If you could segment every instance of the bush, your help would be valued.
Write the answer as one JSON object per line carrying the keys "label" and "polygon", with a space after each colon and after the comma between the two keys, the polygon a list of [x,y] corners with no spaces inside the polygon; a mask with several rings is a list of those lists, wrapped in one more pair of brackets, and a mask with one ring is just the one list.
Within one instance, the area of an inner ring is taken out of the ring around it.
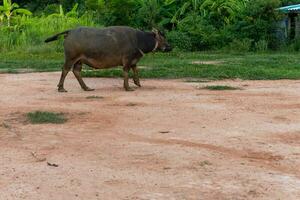
{"label": "bush", "polygon": [[57,4],[50,4],[46,6],[42,12],[44,15],[48,15],[54,13],[59,13],[59,5]]}
{"label": "bush", "polygon": [[299,52],[300,50],[300,38],[296,39],[294,39],[291,44],[292,51],[293,50]]}
{"label": "bush", "polygon": [[137,12],[139,5],[137,1],[131,0],[109,0],[105,5],[102,12],[103,12],[103,22],[105,26],[118,25],[122,25],[133,26],[135,25],[135,21],[133,20],[136,12]]}
{"label": "bush", "polygon": [[262,52],[267,51],[268,47],[268,42],[265,40],[259,40],[259,41],[255,43],[255,50],[259,52]]}
{"label": "bush", "polygon": [[[6,25],[2,14],[0,17],[0,49],[9,49],[31,44],[41,44],[44,37],[53,33],[57,32],[80,25],[87,26],[94,26],[97,24],[108,26],[115,25],[123,25],[141,28],[141,29],[162,28],[171,31],[168,35],[172,44],[179,49],[187,51],[217,49],[226,46],[231,46],[234,50],[241,49],[245,52],[252,48],[257,51],[265,51],[267,45],[267,48],[277,50],[286,42],[277,38],[284,38],[284,31],[278,31],[278,22],[281,16],[276,9],[282,5],[290,4],[299,0],[234,0],[230,1],[223,0],[217,1],[209,0],[188,0],[184,1],[168,0],[46,0],[42,1],[34,0],[12,0],[33,11],[35,16],[41,16],[41,19],[34,17],[33,18],[15,17],[11,19],[15,26],[8,28],[2,28]],[[71,15],[65,14],[72,9],[74,5],[78,6],[75,14]],[[45,15],[56,13],[57,18],[47,18]],[[291,48],[298,50],[300,45],[296,42]],[[247,38],[252,40],[252,47],[248,48]],[[77,17],[85,13],[89,13],[83,17]]]}
{"label": "bush", "polygon": [[141,28],[151,29],[154,27],[158,28],[158,24],[162,19],[162,12],[161,14],[162,7],[159,2],[160,1],[154,0],[147,0],[145,1],[140,1],[141,3],[140,2],[139,8],[136,15],[134,17],[137,27],[138,26]]}
{"label": "bush", "polygon": [[200,16],[191,14],[179,22],[178,26],[178,30],[185,33],[190,37],[192,46],[192,50],[200,50],[211,49],[215,45],[218,43],[218,32],[213,26],[209,24]]}
{"label": "bush", "polygon": [[231,51],[236,52],[249,52],[251,50],[252,40],[248,38],[246,38],[241,40],[235,39],[230,43],[229,48]]}
{"label": "bush", "polygon": [[185,33],[177,31],[172,31],[168,33],[167,32],[167,36],[168,42],[173,46],[171,47],[178,48],[180,50],[187,51],[191,51],[193,48],[191,38]]}
{"label": "bush", "polygon": [[246,9],[239,14],[239,19],[232,26],[232,33],[236,38],[240,39],[247,38],[252,39],[256,43],[262,40],[268,41],[268,47],[275,49],[281,44],[277,44],[279,41],[276,35],[276,29],[278,29],[278,23],[277,23],[280,18],[280,13],[276,10],[280,5],[280,0],[250,0],[246,5]]}

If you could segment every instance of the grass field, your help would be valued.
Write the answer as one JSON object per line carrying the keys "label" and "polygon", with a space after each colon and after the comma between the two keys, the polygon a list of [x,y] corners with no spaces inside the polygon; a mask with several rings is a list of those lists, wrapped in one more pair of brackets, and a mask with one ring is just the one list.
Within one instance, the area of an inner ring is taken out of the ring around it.
{"label": "grass field", "polygon": [[[278,52],[266,53],[252,53],[238,54],[214,52],[195,52],[191,53],[175,52],[166,54],[158,53],[154,54],[150,54],[143,58],[139,64],[141,78],[181,78],[218,79],[233,79],[237,78],[253,80],[300,79],[300,70],[299,53]],[[36,71],[40,72],[49,71],[60,71],[62,65],[64,60],[63,53],[54,52],[53,47],[45,45],[39,48],[26,50],[26,52],[12,52],[0,54],[0,72],[16,73],[24,71]],[[86,77],[118,77],[122,76],[122,70],[118,68],[102,70],[92,70],[86,67],[82,74]]]}

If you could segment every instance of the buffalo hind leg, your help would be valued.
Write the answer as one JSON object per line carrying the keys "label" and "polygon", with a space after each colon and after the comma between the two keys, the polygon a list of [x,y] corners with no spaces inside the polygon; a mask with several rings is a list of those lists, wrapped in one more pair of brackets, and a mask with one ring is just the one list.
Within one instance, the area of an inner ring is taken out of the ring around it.
{"label": "buffalo hind leg", "polygon": [[73,68],[73,72],[81,87],[84,91],[94,91],[94,89],[92,89],[87,86],[86,85],[83,80],[80,74],[80,73],[82,69],[82,64],[80,61],[76,63]]}
{"label": "buffalo hind leg", "polygon": [[128,91],[133,91],[133,89],[129,87],[129,73],[130,67],[124,66],[126,67],[123,67],[124,84],[124,86],[123,84],[125,90]]}
{"label": "buffalo hind leg", "polygon": [[72,64],[70,64],[67,62],[66,62],[63,67],[61,77],[59,82],[57,86],[58,88],[58,92],[66,92],[68,91],[64,89],[64,82],[66,77],[72,66]]}
{"label": "buffalo hind leg", "polygon": [[133,78],[135,86],[136,85],[139,87],[141,87],[139,76],[137,67],[135,64],[133,67],[132,65],[133,74]]}

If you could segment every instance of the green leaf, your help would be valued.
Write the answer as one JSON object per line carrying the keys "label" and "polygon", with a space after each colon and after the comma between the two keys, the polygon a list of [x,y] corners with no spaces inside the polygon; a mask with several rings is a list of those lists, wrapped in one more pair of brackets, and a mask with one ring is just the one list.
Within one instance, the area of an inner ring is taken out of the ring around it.
{"label": "green leaf", "polygon": [[13,12],[18,14],[29,15],[27,16],[32,15],[32,12],[28,11],[30,10],[20,8],[19,9],[15,9]]}

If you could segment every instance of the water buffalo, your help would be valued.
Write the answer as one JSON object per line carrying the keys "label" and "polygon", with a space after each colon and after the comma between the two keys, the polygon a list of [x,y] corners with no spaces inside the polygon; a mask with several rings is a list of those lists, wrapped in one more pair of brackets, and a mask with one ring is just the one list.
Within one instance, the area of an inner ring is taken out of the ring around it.
{"label": "water buffalo", "polygon": [[100,29],[96,28],[82,27],[62,32],[55,35],[45,40],[46,43],[57,40],[62,35],[65,37],[64,44],[65,62],[58,86],[58,92],[67,92],[64,88],[64,80],[71,68],[73,68],[73,72],[83,90],[88,91],[94,90],[85,85],[80,74],[82,68],[82,64],[86,64],[91,67],[99,69],[108,68],[119,66],[123,66],[124,84],[125,91],[130,91],[134,90],[129,87],[128,78],[128,73],[131,68],[133,71],[133,78],[135,85],[141,87],[136,64],[146,53],[157,51],[159,50],[164,52],[171,51],[171,47],[161,32],[155,29],[151,32],[146,32],[123,26],[114,26]]}

